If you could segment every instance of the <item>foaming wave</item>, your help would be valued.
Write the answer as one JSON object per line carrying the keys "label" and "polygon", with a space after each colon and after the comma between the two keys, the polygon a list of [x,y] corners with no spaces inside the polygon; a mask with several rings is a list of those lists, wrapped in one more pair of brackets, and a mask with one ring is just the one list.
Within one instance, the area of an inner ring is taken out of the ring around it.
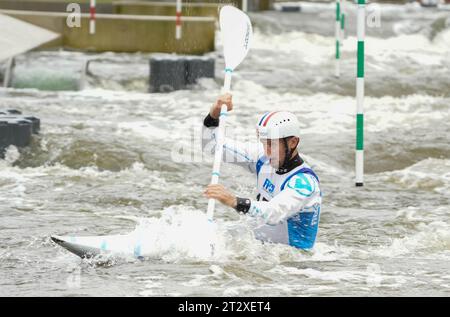
{"label": "foaming wave", "polygon": [[1,166],[1,165],[10,166],[16,162],[20,158],[20,154],[17,147],[10,145],[6,150],[4,154],[4,158],[2,161],[0,158],[0,168]]}
{"label": "foaming wave", "polygon": [[387,181],[395,183],[409,189],[415,189],[431,191],[444,194],[449,192],[450,188],[450,160],[446,159],[438,159],[430,158],[421,161],[402,170],[383,173],[383,177]]}
{"label": "foaming wave", "polygon": [[222,247],[220,237],[215,231],[215,226],[208,222],[205,212],[184,207],[172,207],[163,211],[161,218],[149,218],[141,219],[132,235],[139,236],[142,246],[141,252],[144,257],[160,259],[167,262],[177,262],[201,260],[205,260],[211,258],[211,243],[215,243],[215,256],[220,254]]}
{"label": "foaming wave", "polygon": [[[259,50],[264,50],[273,51],[275,47],[278,52],[289,54],[295,54],[295,58],[304,60],[314,65],[318,65],[326,62],[329,60],[330,50],[329,38],[321,35],[304,33],[305,32],[291,31],[293,32],[279,34],[270,36],[270,40],[267,39],[267,35],[258,33],[255,33],[252,46],[252,49]],[[288,61],[290,64],[291,60]]]}
{"label": "foaming wave", "polygon": [[419,232],[400,238],[393,239],[391,245],[375,248],[371,250],[372,254],[385,257],[394,257],[407,255],[425,257],[438,257],[442,255],[445,257],[449,254],[450,248],[450,229],[448,223],[441,221],[435,221],[428,224],[420,223],[415,227]]}
{"label": "foaming wave", "polygon": [[[220,242],[220,235],[216,233],[216,227],[207,220],[206,213],[186,207],[169,207],[162,211],[159,217],[142,218],[128,217],[120,217],[138,222],[134,230],[126,234],[122,234],[106,236],[72,236],[66,237],[70,242],[95,249],[104,250],[92,258],[87,259],[87,263],[114,265],[123,261],[150,260],[162,261],[168,263],[189,263],[214,259],[219,255],[222,248]],[[216,248],[213,255],[211,246],[213,242]]]}
{"label": "foaming wave", "polygon": [[[289,246],[280,244],[263,243],[255,239],[252,229],[252,223],[242,216],[239,222],[225,221],[219,217],[213,223],[209,222],[204,211],[184,206],[170,206],[159,213],[153,212],[153,217],[143,218],[123,217],[137,222],[136,228],[129,234],[96,238],[99,244],[107,241],[110,254],[105,255],[95,258],[95,262],[121,263],[116,261],[122,259],[133,261],[136,256],[136,249],[138,245],[139,256],[146,260],[155,260],[170,263],[195,263],[199,261],[211,263],[236,263],[254,265],[272,266],[287,262],[303,262],[308,261],[319,262],[334,261],[348,256],[351,251],[337,246],[330,246],[323,243],[318,243],[314,250],[309,252],[299,250]],[[77,241],[82,244],[84,237],[76,237]]]}

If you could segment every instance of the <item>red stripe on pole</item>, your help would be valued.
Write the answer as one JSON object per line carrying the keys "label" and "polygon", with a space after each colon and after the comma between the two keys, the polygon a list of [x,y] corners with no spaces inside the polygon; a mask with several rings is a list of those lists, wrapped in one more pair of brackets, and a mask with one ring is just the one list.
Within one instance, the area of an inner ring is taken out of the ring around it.
{"label": "red stripe on pole", "polygon": [[90,15],[91,19],[95,19],[96,8],[94,7],[90,7]]}
{"label": "red stripe on pole", "polygon": [[176,12],[176,25],[181,25],[181,12]]}
{"label": "red stripe on pole", "polygon": [[274,112],[270,114],[265,120],[263,124],[263,126],[266,126],[270,118],[276,113],[278,112]]}

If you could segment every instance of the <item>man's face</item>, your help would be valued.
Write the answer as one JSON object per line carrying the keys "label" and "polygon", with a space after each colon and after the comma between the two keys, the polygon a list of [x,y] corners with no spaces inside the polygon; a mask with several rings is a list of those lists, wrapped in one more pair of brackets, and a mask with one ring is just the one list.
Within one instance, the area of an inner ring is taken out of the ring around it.
{"label": "man's face", "polygon": [[270,160],[270,164],[273,168],[277,169],[283,164],[285,157],[285,144],[282,139],[260,139],[261,142],[263,145],[266,158],[267,156]]}

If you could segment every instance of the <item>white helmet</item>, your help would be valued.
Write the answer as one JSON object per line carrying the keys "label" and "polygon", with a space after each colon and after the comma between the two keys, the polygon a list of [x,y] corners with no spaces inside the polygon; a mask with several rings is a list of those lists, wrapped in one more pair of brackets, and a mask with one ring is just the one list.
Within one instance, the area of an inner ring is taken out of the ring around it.
{"label": "white helmet", "polygon": [[300,137],[300,132],[299,123],[296,116],[290,112],[282,111],[276,111],[274,112],[268,112],[263,115],[258,119],[257,126],[258,137],[261,139],[280,139],[292,136]]}

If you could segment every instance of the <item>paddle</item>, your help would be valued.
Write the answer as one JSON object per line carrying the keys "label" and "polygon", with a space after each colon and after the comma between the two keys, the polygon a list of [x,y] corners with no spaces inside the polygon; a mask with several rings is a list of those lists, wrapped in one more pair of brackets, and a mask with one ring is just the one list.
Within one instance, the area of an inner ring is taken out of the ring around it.
{"label": "paddle", "polygon": [[[241,63],[248,53],[252,36],[252,26],[249,17],[243,12],[233,6],[224,6],[220,11],[220,27],[223,44],[225,64],[225,77],[223,89],[223,93],[227,93],[231,92],[231,79],[232,73],[237,66]],[[221,108],[215,154],[211,180],[211,184],[218,184],[220,172],[220,167],[223,154],[223,150],[224,136],[226,123],[227,109],[227,105],[222,105]],[[209,222],[212,223],[214,214],[215,204],[215,199],[210,198],[208,202],[207,217]]]}

